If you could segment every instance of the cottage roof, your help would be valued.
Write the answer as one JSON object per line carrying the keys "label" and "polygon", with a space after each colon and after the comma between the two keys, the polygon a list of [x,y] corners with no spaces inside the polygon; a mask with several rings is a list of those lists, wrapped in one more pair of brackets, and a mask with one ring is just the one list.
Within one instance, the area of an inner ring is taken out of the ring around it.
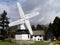
{"label": "cottage roof", "polygon": [[44,35],[46,33],[42,30],[35,30],[34,32],[33,30],[33,35]]}

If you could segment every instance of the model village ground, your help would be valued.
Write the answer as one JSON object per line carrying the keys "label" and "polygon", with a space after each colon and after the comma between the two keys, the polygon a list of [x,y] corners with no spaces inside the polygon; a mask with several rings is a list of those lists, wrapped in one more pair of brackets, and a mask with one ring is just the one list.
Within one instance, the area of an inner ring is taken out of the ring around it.
{"label": "model village ground", "polygon": [[[33,25],[31,26],[33,33],[33,35],[30,35],[30,33],[28,29],[20,29],[20,25],[16,25],[16,26],[9,27],[9,22],[10,24],[9,19],[11,19],[7,17],[8,13],[4,10],[2,14],[0,14],[0,45],[60,45],[60,18],[59,17],[55,17],[54,21],[52,21],[54,22],[47,25],[43,25],[37,24],[36,27]],[[23,25],[22,24],[22,26],[23,26]]]}

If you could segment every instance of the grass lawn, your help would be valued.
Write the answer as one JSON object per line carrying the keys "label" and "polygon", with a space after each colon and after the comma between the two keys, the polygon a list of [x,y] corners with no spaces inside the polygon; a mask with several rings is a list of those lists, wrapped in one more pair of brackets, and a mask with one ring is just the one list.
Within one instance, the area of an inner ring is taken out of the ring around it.
{"label": "grass lawn", "polygon": [[[45,42],[36,42],[32,44],[20,44],[23,45],[49,45],[49,43]],[[16,43],[10,42],[0,42],[0,45],[21,45]]]}
{"label": "grass lawn", "polygon": [[[21,44],[23,43],[19,44],[12,42],[0,42],[0,45],[49,45],[51,43],[48,42],[36,42],[31,44],[27,43],[28,44]],[[54,43],[53,41],[52,43],[57,44],[57,42]]]}
{"label": "grass lawn", "polygon": [[48,45],[50,43],[46,42],[37,42],[33,44],[30,45]]}
{"label": "grass lawn", "polygon": [[20,44],[23,45],[49,45],[49,43],[47,42],[34,42],[36,43],[28,44]]}
{"label": "grass lawn", "polygon": [[[60,44],[60,41],[55,41],[55,42],[37,42],[30,45],[50,45],[51,44],[52,45],[53,44],[53,45],[59,45]],[[51,44],[51,43],[53,43]]]}
{"label": "grass lawn", "polygon": [[0,42],[0,45],[19,45],[19,44],[11,42]]}

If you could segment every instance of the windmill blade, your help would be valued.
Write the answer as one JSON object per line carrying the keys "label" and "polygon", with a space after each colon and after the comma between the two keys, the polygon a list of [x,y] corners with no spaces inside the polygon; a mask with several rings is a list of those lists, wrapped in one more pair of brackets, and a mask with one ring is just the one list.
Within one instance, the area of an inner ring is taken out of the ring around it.
{"label": "windmill blade", "polygon": [[25,20],[25,24],[31,35],[33,35],[33,32],[31,27],[30,24],[29,20]]}
{"label": "windmill blade", "polygon": [[19,13],[21,18],[24,18],[24,13],[22,8],[19,2],[17,2],[17,5]]}
{"label": "windmill blade", "polygon": [[22,24],[24,23],[24,19],[20,19],[18,20],[13,22],[9,24],[10,27],[13,26],[17,25]]}
{"label": "windmill blade", "polygon": [[36,16],[39,15],[39,12],[35,12],[25,15],[26,18],[31,18]]}

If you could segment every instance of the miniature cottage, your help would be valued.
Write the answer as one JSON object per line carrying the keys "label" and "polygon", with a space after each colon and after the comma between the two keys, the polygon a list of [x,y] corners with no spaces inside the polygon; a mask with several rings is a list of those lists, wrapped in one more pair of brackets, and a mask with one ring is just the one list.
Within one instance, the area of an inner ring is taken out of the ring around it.
{"label": "miniature cottage", "polygon": [[32,40],[35,41],[43,41],[44,33],[44,31],[42,30],[35,30],[37,31],[33,31]]}

